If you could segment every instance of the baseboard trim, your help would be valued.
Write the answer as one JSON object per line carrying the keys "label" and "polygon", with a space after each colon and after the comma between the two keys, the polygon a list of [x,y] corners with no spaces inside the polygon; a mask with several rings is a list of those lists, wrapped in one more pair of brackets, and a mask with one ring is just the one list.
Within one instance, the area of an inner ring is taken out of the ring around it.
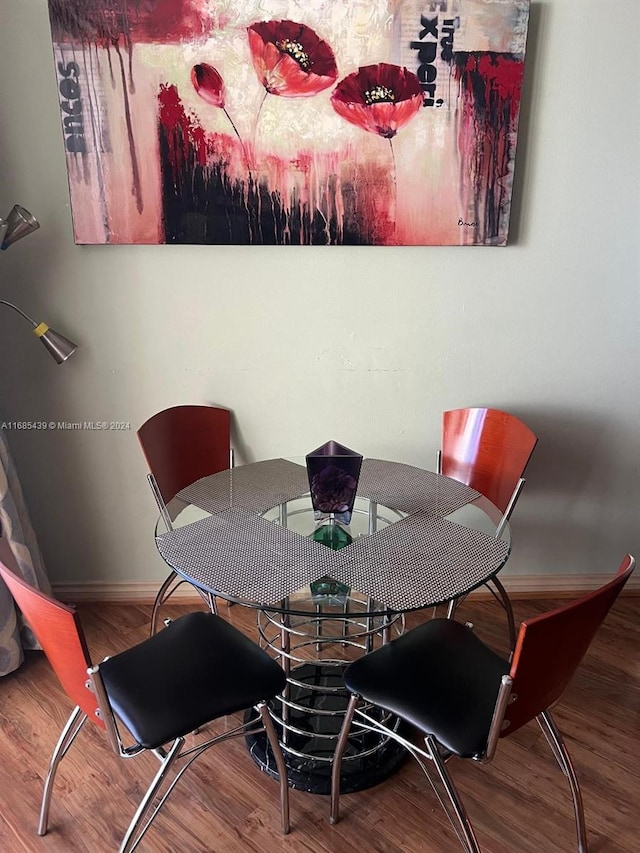
{"label": "baseboard trim", "polygon": [[[501,580],[512,599],[549,598],[570,598],[597,588],[612,578],[610,574],[591,574],[575,575],[502,575]],[[74,602],[97,602],[129,604],[152,604],[161,582],[153,582],[91,582],[76,584],[53,584],[53,590],[56,597],[63,601]],[[186,583],[177,589],[172,598],[183,603],[200,603],[203,599]],[[633,575],[628,581],[624,591],[627,594],[640,595],[640,576]],[[482,587],[471,594],[479,598],[489,598],[492,594]]]}
{"label": "baseboard trim", "polygon": [[[96,602],[130,604],[152,604],[155,598],[162,581],[154,582],[91,582],[76,584],[52,584],[54,595],[60,600],[70,602]],[[202,602],[202,599],[189,584],[185,583],[174,591],[171,597],[174,602],[178,600],[182,603],[193,603]]]}

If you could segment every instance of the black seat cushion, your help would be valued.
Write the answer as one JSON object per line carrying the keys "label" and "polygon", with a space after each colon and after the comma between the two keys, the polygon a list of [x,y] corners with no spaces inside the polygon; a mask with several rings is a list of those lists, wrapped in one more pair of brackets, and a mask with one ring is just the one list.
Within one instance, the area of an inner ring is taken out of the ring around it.
{"label": "black seat cushion", "polygon": [[509,673],[510,665],[491,650],[465,625],[450,619],[433,619],[351,664],[345,672],[344,680],[349,690],[367,700],[403,718],[416,727],[425,735],[432,734],[445,748],[462,757],[480,756],[484,751],[502,675]]}
{"label": "black seat cushion", "polygon": [[230,624],[214,614],[203,612],[195,612],[178,618],[166,628],[142,643],[103,662],[100,671],[113,709],[137,741],[145,748],[153,749],[189,732],[219,717],[252,707],[259,702],[273,697],[284,688],[286,677],[281,667],[253,642]]}

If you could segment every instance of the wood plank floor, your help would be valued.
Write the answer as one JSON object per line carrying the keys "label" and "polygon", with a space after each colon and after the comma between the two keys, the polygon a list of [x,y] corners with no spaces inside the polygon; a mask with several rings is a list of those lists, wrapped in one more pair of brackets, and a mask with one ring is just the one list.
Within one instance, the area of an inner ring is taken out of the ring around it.
{"label": "wood plank floor", "polygon": [[[461,848],[419,767],[408,761],[392,779],[372,789],[342,798],[342,820],[333,828],[328,822],[328,797],[291,791],[292,832],[285,838],[278,833],[277,785],[258,771],[239,739],[210,750],[188,770],[139,848],[142,853],[244,853],[248,851],[298,853],[457,853]],[[86,726],[59,769],[52,803],[49,833],[42,839],[35,834],[42,781],[50,754],[70,708],[41,652],[31,652],[22,668],[0,681],[0,850],[10,853],[64,853],[116,851],[131,816],[158,762],[150,755],[124,761],[114,756],[100,732]],[[636,853],[639,849],[637,794],[640,784],[640,597],[624,597],[617,602],[554,716],[566,739],[582,786],[591,853]],[[576,850],[571,802],[567,785],[535,724],[501,742],[494,762],[486,767],[459,760],[451,770],[467,805],[483,851],[490,853],[541,853]],[[79,607],[94,660],[143,640],[148,630],[150,607],[86,604]],[[496,603],[472,600],[462,606],[459,617],[473,622],[480,636],[500,650],[505,644],[504,617]],[[254,637],[254,614],[241,607],[222,607],[221,614]],[[517,620],[551,608],[555,601],[514,602]],[[177,616],[191,608],[187,605],[166,607],[163,615]]]}

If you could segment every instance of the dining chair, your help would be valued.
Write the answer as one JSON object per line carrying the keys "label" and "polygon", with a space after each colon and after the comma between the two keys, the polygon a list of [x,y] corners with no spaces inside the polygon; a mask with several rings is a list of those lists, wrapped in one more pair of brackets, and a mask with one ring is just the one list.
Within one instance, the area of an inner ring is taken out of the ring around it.
{"label": "dining chair", "polygon": [[[490,500],[503,513],[496,529],[497,537],[501,534],[511,515],[525,483],[524,472],[537,443],[537,437],[527,425],[514,415],[493,408],[462,408],[443,412],[442,421],[442,445],[437,458],[437,472],[466,484]],[[516,638],[515,620],[509,596],[498,578],[494,577],[486,585],[500,600],[507,614],[510,647],[513,652]],[[463,597],[450,601],[448,616],[452,617]]]}
{"label": "dining chair", "polygon": [[[232,467],[233,459],[230,437],[230,413],[228,409],[204,405],[178,405],[158,412],[139,427],[137,435],[150,472],[147,478],[158,507],[166,525],[171,529],[171,521],[166,506],[182,489],[203,477],[214,474]],[[152,636],[157,630],[160,607],[186,580],[172,570],[159,588],[152,608],[150,632]],[[199,589],[194,587],[212,611],[216,612],[215,598]]]}
{"label": "dining chair", "polygon": [[[75,705],[55,747],[46,773],[37,832],[41,836],[47,832],[50,802],[57,768],[87,719],[105,732],[109,744],[122,759],[150,751],[161,764],[134,814],[120,846],[120,853],[127,853],[135,849],[189,764],[208,748],[227,739],[264,731],[273,753],[279,777],[282,833],[289,832],[288,774],[266,702],[282,691],[286,682],[284,671],[268,654],[222,618],[210,612],[197,611],[165,623],[166,627],[150,638],[92,666],[85,637],[76,610],[35,589],[10,569],[16,567],[5,540],[0,539],[0,574],[45,653],[67,695]],[[185,736],[220,718],[253,708],[256,714],[247,721],[199,743],[185,747]]]}
{"label": "dining chair", "polygon": [[[352,724],[355,731],[382,733],[400,743],[418,762],[430,782],[465,851],[476,853],[480,850],[471,822],[444,762],[455,756],[485,763],[492,760],[499,739],[510,735],[535,718],[570,785],[580,853],[587,853],[587,836],[579,783],[564,741],[548,710],[561,697],[603,620],[633,571],[636,560],[627,554],[611,581],[571,603],[521,623],[514,657],[511,663],[495,653],[476,636],[470,626],[450,619],[432,619],[349,665],[344,674],[345,685],[351,694],[332,766],[331,823],[338,821],[341,765],[348,757],[347,747]],[[399,732],[398,719],[412,725],[424,741],[422,748]]]}

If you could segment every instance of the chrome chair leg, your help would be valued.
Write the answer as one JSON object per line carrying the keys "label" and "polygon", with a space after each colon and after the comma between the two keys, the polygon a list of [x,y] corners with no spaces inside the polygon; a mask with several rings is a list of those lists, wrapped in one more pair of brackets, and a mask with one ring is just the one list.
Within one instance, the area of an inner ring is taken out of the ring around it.
{"label": "chrome chair leg", "polygon": [[55,776],[60,762],[75,739],[87,718],[80,708],[76,705],[62,731],[51,757],[44,784],[37,834],[42,837],[47,831],[49,810]]}
{"label": "chrome chair leg", "polygon": [[[181,585],[188,582],[172,570],[163,583],[157,593],[152,609],[150,631],[150,636],[154,636],[158,628],[159,614],[160,608]],[[217,614],[217,606],[214,596],[194,586],[195,590],[207,605],[212,613]]]}
{"label": "chrome chair leg", "polygon": [[341,770],[342,759],[347,743],[355,710],[359,697],[352,694],[347,707],[332,763],[331,788],[330,811],[330,823],[335,824],[339,818],[339,802]]}
{"label": "chrome chair leg", "polygon": [[[516,638],[516,628],[514,615],[512,605],[510,599],[506,590],[498,578],[494,576],[485,585],[502,606],[507,616],[510,654],[509,659],[510,661],[515,650]],[[452,599],[448,603],[446,618],[450,619],[455,618],[455,613],[458,607],[465,599],[466,594],[456,599]]]}
{"label": "chrome chair leg", "polygon": [[561,735],[548,711],[544,711],[536,719],[561,769],[568,779],[572,795],[579,853],[588,853],[588,846],[583,804],[578,780],[568,751]]}
{"label": "chrome chair leg", "polygon": [[437,742],[432,736],[426,736],[425,742],[429,754],[442,784],[449,798],[453,813],[448,809],[435,788],[438,797],[460,841],[469,853],[480,853],[480,848],[469,818],[452,779],[446,769],[445,764],[440,754]]}
{"label": "chrome chair leg", "polygon": [[448,603],[446,619],[454,619],[456,610],[461,600],[462,599],[451,599]]}
{"label": "chrome chair leg", "polygon": [[159,610],[161,606],[173,593],[181,584],[187,582],[176,573],[172,570],[160,587],[154,601],[151,617],[150,636],[152,636],[157,632],[159,616]]}
{"label": "chrome chair leg", "polygon": [[212,593],[208,592],[209,593],[205,593],[205,600],[208,606],[211,613],[218,616],[217,606],[215,597]]}
{"label": "chrome chair leg", "polygon": [[281,820],[281,830],[283,834],[288,834],[290,829],[289,808],[289,794],[288,775],[286,766],[275,728],[266,704],[263,703],[257,706],[267,737],[270,746],[275,760],[279,778],[280,790]]}
{"label": "chrome chair leg", "polygon": [[509,659],[510,661],[515,650],[516,640],[516,628],[514,615],[512,605],[510,599],[506,590],[498,578],[495,576],[487,582],[487,586],[493,585],[499,596],[499,599],[506,613],[508,624],[510,654]]}
{"label": "chrome chair leg", "polygon": [[164,758],[156,775],[149,786],[132,819],[120,846],[119,853],[131,853],[137,846],[153,821],[159,810],[159,805],[139,832],[140,825],[147,814],[155,796],[163,783],[172,764],[178,758],[184,742],[184,738],[177,738]]}

